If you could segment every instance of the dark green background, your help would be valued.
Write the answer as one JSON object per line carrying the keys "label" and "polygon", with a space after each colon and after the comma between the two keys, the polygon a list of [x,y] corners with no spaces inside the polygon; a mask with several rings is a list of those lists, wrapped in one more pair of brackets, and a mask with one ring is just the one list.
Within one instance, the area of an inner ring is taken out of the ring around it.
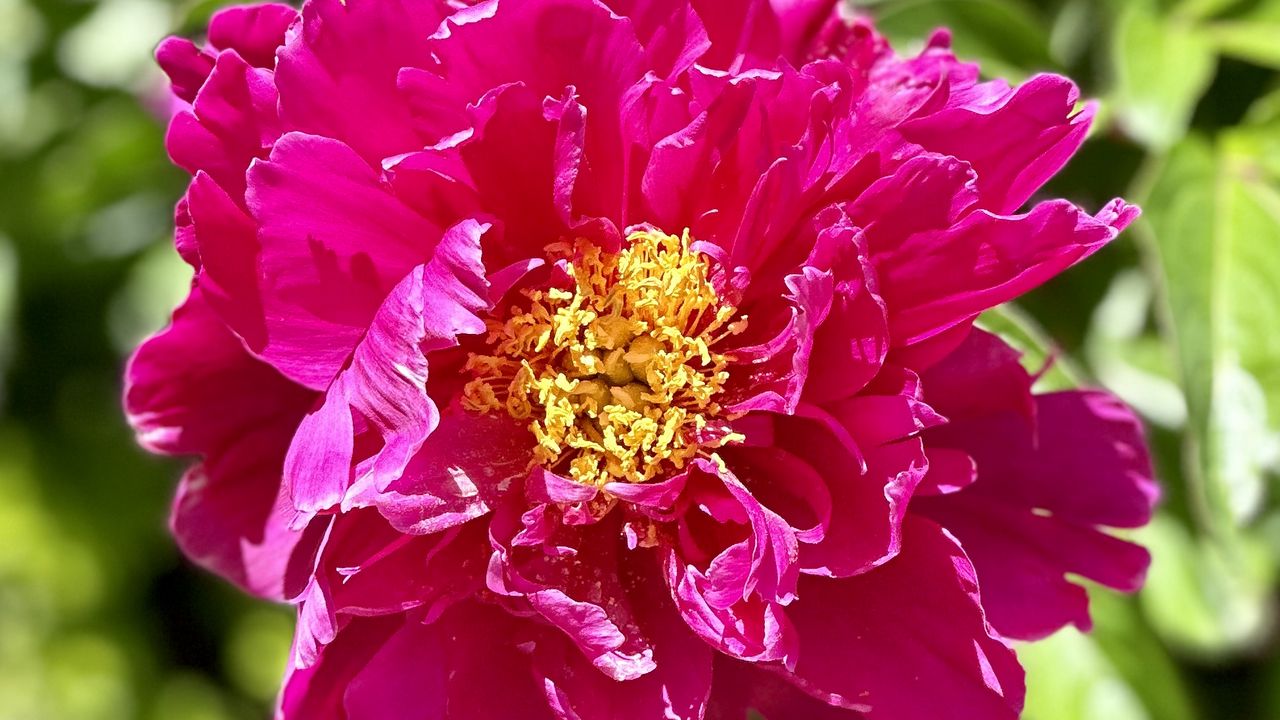
{"label": "dark green background", "polygon": [[[1137,535],[1157,556],[1148,589],[1132,600],[1096,592],[1097,629],[1091,637],[1068,631],[1023,652],[1029,672],[1031,720],[1246,719],[1280,718],[1280,661],[1273,635],[1280,515],[1272,497],[1280,442],[1280,0],[1069,0],[1036,4],[1019,0],[886,0],[863,4],[904,52],[913,50],[933,26],[952,26],[960,55],[980,60],[987,75],[1021,79],[1037,71],[1067,72],[1104,105],[1093,139],[1047,192],[1095,208],[1121,194],[1147,208],[1142,224],[1082,267],[983,322],[1018,342],[1037,364],[1052,346],[1060,356],[1044,387],[1103,383],[1133,402],[1148,419],[1167,498],[1157,523]],[[220,719],[265,717],[285,655],[292,621],[289,610],[255,603],[181,561],[166,533],[163,518],[180,465],[147,457],[135,445],[119,411],[121,359],[140,338],[161,326],[190,276],[170,247],[171,211],[185,178],[165,160],[159,117],[164,85],[148,58],[166,32],[197,33],[216,2],[0,0],[0,720]]]}

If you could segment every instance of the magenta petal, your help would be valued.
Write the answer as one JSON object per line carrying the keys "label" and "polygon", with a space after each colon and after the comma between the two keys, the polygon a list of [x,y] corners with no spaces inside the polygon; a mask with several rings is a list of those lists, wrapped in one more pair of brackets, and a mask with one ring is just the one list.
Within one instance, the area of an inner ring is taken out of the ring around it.
{"label": "magenta petal", "polygon": [[281,700],[277,720],[374,720],[393,717],[420,720],[508,720],[512,718],[553,719],[525,654],[516,646],[526,625],[492,606],[470,603],[451,610],[429,625],[412,616],[360,619],[347,626],[310,669],[290,671]]}
{"label": "magenta petal", "polygon": [[198,282],[209,305],[236,334],[250,347],[262,347],[266,341],[264,318],[257,279],[257,259],[259,248],[256,225],[226,192],[207,174],[199,172],[193,180],[186,196],[186,207],[190,223],[190,241],[199,264]]}
{"label": "magenta petal", "polygon": [[807,55],[821,27],[838,13],[839,0],[770,0],[773,11],[778,18],[783,52],[794,63],[810,59]]}
{"label": "magenta petal", "polygon": [[[578,0],[532,0],[522,2],[487,0],[452,16],[441,28],[429,46],[441,60],[440,72],[448,81],[448,87],[464,103],[473,103],[495,87],[513,83],[526,84],[538,97],[561,96],[566,87],[573,86],[588,105],[606,113],[599,121],[614,128],[602,135],[616,138],[616,110],[624,90],[643,75],[642,51],[630,21],[612,14],[603,4]],[[503,47],[503,53],[493,53],[492,47]]]}
{"label": "magenta petal", "polygon": [[751,663],[716,657],[713,688],[705,720],[753,720],[762,716],[767,720],[858,720],[864,717],[861,713],[830,705],[805,693],[786,680],[780,672]]}
{"label": "magenta petal", "polygon": [[795,412],[808,378],[810,357],[814,346],[816,330],[826,319],[831,310],[834,292],[834,280],[831,272],[805,265],[800,272],[785,277],[790,316],[778,334],[763,343],[730,349],[733,363],[725,390],[727,395],[734,402],[729,406],[730,412],[767,411],[790,414]]}
{"label": "magenta petal", "polygon": [[[571,99],[577,115],[577,151],[585,157],[575,172],[585,176],[575,185],[563,177],[557,179],[557,190],[575,199],[580,209],[568,215],[585,213],[617,219],[622,187],[621,99],[629,87],[644,75],[644,54],[629,20],[614,15],[603,4],[578,0],[532,0],[528,2],[498,2],[491,0],[459,12],[447,20],[430,44],[441,63],[440,73],[448,82],[443,86],[456,95],[459,104],[476,102],[494,88],[517,83],[527,88],[537,100],[548,97]],[[567,130],[566,121],[549,113],[546,117],[560,122],[562,135]],[[504,52],[494,53],[492,47],[502,47]]]}
{"label": "magenta petal", "polygon": [[192,102],[213,68],[216,58],[203,50],[185,38],[169,37],[162,41],[157,48],[155,53],[157,63],[169,78],[173,93],[183,101]]}
{"label": "magenta petal", "polygon": [[188,470],[183,476],[172,505],[169,524],[180,548],[191,561],[229,580],[253,594],[275,600],[291,599],[301,586],[291,572],[297,552],[307,553],[309,533],[305,530],[292,530],[291,525],[295,511],[280,482],[284,445],[287,435],[277,427],[247,434],[243,439]]}
{"label": "magenta petal", "polygon": [[1023,674],[1011,649],[989,635],[978,598],[978,585],[971,565],[955,541],[930,521],[915,519],[908,524],[902,553],[891,562],[865,575],[848,579],[807,578],[801,585],[802,600],[787,610],[800,635],[800,655],[794,678],[801,687],[822,700],[864,712],[869,719],[930,720],[943,717],[959,720],[1017,719],[1024,695]]}
{"label": "magenta petal", "polygon": [[280,114],[290,130],[329,137],[345,143],[371,164],[394,155],[422,148],[423,143],[415,131],[410,106],[397,88],[397,77],[403,67],[433,68],[436,64],[427,40],[450,10],[442,0],[313,0],[304,4],[301,22],[290,29],[285,46],[280,50],[276,79],[282,95]]}
{"label": "magenta petal", "polygon": [[663,596],[659,577],[646,577],[642,574],[629,578],[636,609],[646,632],[653,638],[655,669],[641,678],[620,682],[607,678],[589,665],[570,644],[548,638],[538,642],[534,655],[534,665],[543,678],[548,700],[560,720],[585,720],[591,718],[607,718],[619,720],[650,720],[654,718],[669,718],[673,720],[702,720],[712,681],[712,650],[687,631],[668,599]]}
{"label": "magenta petal", "polygon": [[[794,530],[776,513],[762,504],[741,481],[726,470],[719,470],[718,475],[731,495],[742,507],[750,528],[750,566],[744,577],[732,579],[725,584],[718,573],[714,572],[715,562],[709,575],[714,593],[719,594],[720,588],[734,593],[733,601],[743,600],[756,593],[766,600],[787,604],[795,597],[795,586],[799,578],[798,545]],[[711,472],[712,468],[704,465],[703,472]]]}
{"label": "magenta petal", "polygon": [[688,478],[687,474],[681,473],[664,480],[640,484],[616,482],[606,483],[603,489],[610,494],[644,509],[660,511],[670,509],[683,492]]}
{"label": "magenta petal", "polygon": [[929,404],[947,417],[974,417],[1008,412],[1023,416],[1029,423],[1035,416],[1035,402],[1031,392],[1034,379],[1021,365],[1021,354],[995,335],[977,329],[966,332],[966,337],[957,347],[925,374]]}
{"label": "magenta petal", "polygon": [[806,381],[806,395],[821,403],[829,403],[858,392],[875,377],[886,359],[890,342],[884,301],[877,292],[877,282],[867,256],[864,241],[841,213],[841,222],[819,234],[814,251],[807,264],[831,268],[834,281],[830,311],[815,334]]}
{"label": "magenta petal", "polygon": [[195,289],[184,305],[175,311],[172,325],[146,341],[133,355],[126,371],[125,407],[130,421],[145,446],[158,452],[181,454],[207,453],[219,450],[252,429],[276,423],[287,428],[314,395],[290,383],[271,368],[251,357],[211,310],[199,289]]}
{"label": "magenta petal", "polygon": [[327,138],[290,133],[277,142],[268,161],[254,163],[249,173],[248,207],[261,228],[260,282],[268,333],[265,347],[255,349],[284,374],[309,387],[323,390],[337,373],[359,341],[388,293],[412,268],[427,259],[443,228],[410,210],[390,192],[377,173],[344,144]]}
{"label": "magenta petal", "polygon": [[428,536],[405,535],[394,529],[373,510],[358,510],[344,515],[334,522],[321,550],[317,573],[325,573],[327,582],[321,584],[324,605],[332,612],[336,623],[349,617],[392,614],[419,608],[432,617],[457,601],[471,596],[482,587],[488,556],[488,545],[484,523],[477,522]]}
{"label": "magenta petal", "polygon": [[699,62],[705,66],[720,69],[731,68],[736,71],[772,66],[783,50],[779,21],[769,0],[744,0],[739,4],[726,3],[715,0],[691,0],[706,26],[712,46]]}
{"label": "magenta petal", "polygon": [[329,388],[323,407],[302,421],[285,467],[299,511],[312,514],[340,503],[350,482],[350,469],[355,437],[353,415],[357,416],[382,438],[382,447],[360,468],[380,493],[401,476],[410,460],[439,422],[439,413],[427,392],[428,352],[457,346],[459,334],[482,334],[486,325],[475,313],[488,307],[488,287],[480,254],[481,237],[488,227],[469,220],[445,232],[429,262],[416,268],[396,286],[372,320],[370,328],[354,352],[350,364]]}
{"label": "magenta petal", "polygon": [[1148,522],[1158,496],[1138,419],[1110,394],[1088,391],[1031,396],[1031,376],[1020,366],[1018,354],[994,336],[976,330],[962,347],[925,376],[930,397],[953,421],[926,434],[930,457],[963,455],[976,465],[976,480],[960,491],[940,497],[921,498],[918,509],[948,526],[964,545],[980,574],[985,605],[997,630],[1010,637],[1030,639],[1044,637],[1068,622],[1086,629],[1090,624],[1085,591],[1067,579],[1068,574],[1083,576],[1118,589],[1132,591],[1140,587],[1149,559],[1145,550],[1104,533],[1102,527],[1138,527]]}
{"label": "magenta petal", "polygon": [[742,483],[751,489],[751,494],[771,512],[785,519],[799,542],[809,544],[821,543],[829,529],[833,512],[831,494],[824,478],[802,459],[776,447],[725,448],[721,453]]}
{"label": "magenta petal", "polygon": [[[435,154],[456,155],[457,159],[443,158],[439,163],[458,162],[465,168],[470,184],[482,200],[484,210],[503,222],[506,236],[519,245],[505,249],[508,255],[496,257],[494,263],[501,265],[540,254],[545,237],[556,236],[566,230],[560,208],[556,206],[558,170],[564,170],[568,182],[572,168],[557,168],[555,161],[558,124],[550,122],[544,117],[541,98],[522,85],[499,86],[479,100],[470,112],[474,129],[462,138],[455,149],[435,151]],[[425,163],[432,153],[427,152],[420,161]]]}
{"label": "magenta petal", "polygon": [[282,459],[291,429],[311,401],[311,394],[291,384],[269,367],[253,359],[206,305],[197,289],[175,315],[171,326],[145,343],[130,361],[125,402],[130,421],[144,444],[157,451],[175,453],[200,453],[205,460],[185,474],[174,502],[170,523],[181,547],[191,559],[255,593],[282,600],[287,595],[286,568],[303,534],[287,529],[292,512],[279,500]]}
{"label": "magenta petal", "polygon": [[670,553],[665,560],[667,581],[682,618],[693,632],[712,647],[730,656],[755,662],[778,661],[793,663],[797,650],[795,633],[782,607],[754,598],[723,608],[712,605],[707,598],[709,589],[705,574],[684,562],[674,553]]}
{"label": "magenta petal", "polygon": [[166,148],[176,164],[193,173],[200,171],[207,173],[239,203],[246,188],[245,172],[252,160],[264,156],[281,132],[276,110],[278,97],[269,71],[251,66],[232,50],[218,55],[214,66],[194,99],[192,107],[175,115],[166,135]]}
{"label": "magenta petal", "polygon": [[673,79],[686,70],[710,47],[710,41],[702,21],[690,0],[607,0],[606,4],[617,14],[628,17],[634,26],[637,37],[645,49],[647,64],[661,79]]}
{"label": "magenta petal", "polygon": [[492,555],[488,581],[489,589],[516,602],[523,600],[529,608],[562,632],[600,673],[616,681],[630,681],[648,674],[655,668],[652,645],[642,634],[623,583],[619,561],[622,539],[616,520],[597,525],[570,525],[559,523],[546,529],[543,546],[529,547],[532,543],[517,544],[517,528],[523,523],[516,518],[516,506],[509,503],[496,514],[491,526]]}
{"label": "magenta petal", "polygon": [[830,520],[821,542],[801,547],[800,564],[806,573],[843,577],[862,573],[887,561],[899,552],[902,535],[901,526],[911,497],[928,467],[919,440],[908,440],[865,450],[865,468],[832,430],[816,420],[795,418],[778,421],[778,445],[806,462],[824,478],[831,500]]}
{"label": "magenta petal", "polygon": [[983,206],[997,213],[1016,212],[1036,190],[1061,169],[1082,143],[1092,121],[1094,110],[1092,105],[1077,113],[1078,89],[1067,79],[1052,75],[1037,75],[1014,91],[1002,94],[994,104],[989,97],[977,102],[971,101],[904,124],[902,130],[904,137],[932,151],[957,156],[975,167]]}
{"label": "magenta petal", "polygon": [[1106,394],[1069,392],[1037,397],[1036,433],[1024,417],[1011,413],[972,419],[960,419],[937,438],[939,442],[958,447],[973,455],[977,465],[977,481],[959,493],[924,501],[919,509],[955,532],[978,569],[991,622],[1004,635],[1021,639],[1040,639],[1068,623],[1089,629],[1088,598],[1083,589],[1069,580],[1068,574],[1088,578],[1119,590],[1134,591],[1141,586],[1150,559],[1145,549],[1105,534],[1098,527],[1136,527],[1148,522],[1157,496],[1137,419],[1121,403]]}
{"label": "magenta petal", "polygon": [[881,280],[883,296],[890,309],[890,328],[896,344],[909,344],[924,340],[963,322],[996,305],[1031,290],[1105,245],[1133,218],[1127,207],[1118,210],[1108,207],[1095,219],[1065,201],[1046,201],[1025,215],[1003,218],[978,210],[947,229],[917,233],[892,250],[872,255]]}
{"label": "magenta petal", "polygon": [[438,532],[488,513],[507,492],[518,488],[528,469],[531,439],[526,430],[506,416],[476,415],[452,406],[443,412],[439,425],[408,464],[401,477],[384,492],[371,492],[371,498],[357,497],[358,504],[371,503],[398,531],[410,534],[428,534]]}
{"label": "magenta petal", "polygon": [[287,5],[275,3],[234,6],[219,10],[210,19],[208,33],[209,43],[216,48],[233,50],[255,67],[274,68],[277,49],[284,44],[286,30],[299,16],[298,11]]}

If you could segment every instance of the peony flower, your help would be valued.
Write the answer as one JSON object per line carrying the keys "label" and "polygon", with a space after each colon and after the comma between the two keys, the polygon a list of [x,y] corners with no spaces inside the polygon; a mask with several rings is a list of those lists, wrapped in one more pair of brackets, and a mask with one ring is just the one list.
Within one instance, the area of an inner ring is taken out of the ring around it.
{"label": "peony flower", "polygon": [[1106,245],[1138,212],[1118,199],[1093,216],[1063,200],[1028,201],[1080,146],[1094,112],[1067,79],[1042,74],[1015,88],[955,59],[941,30],[916,57],[898,58],[867,21],[839,16],[833,0],[485,0],[310,0],[299,12],[273,4],[216,13],[205,46],[171,38],[157,52],[184,107],[170,124],[168,151],[194,178],[176,213],[176,246],[197,271],[191,294],[168,328],[140,348],[130,364],[126,408],[146,447],[202,457],[180,484],[171,527],[189,557],[257,594],[298,604],[298,629],[278,712],[281,718],[745,718],[1017,718],[1024,680],[1010,641],[1039,639],[1067,624],[1088,628],[1087,597],[1074,575],[1129,592],[1141,585],[1148,555],[1107,530],[1143,526],[1157,497],[1138,421],[1119,401],[1098,391],[1033,394],[1034,378],[1000,339],[973,327],[977,314],[1030,290]]}

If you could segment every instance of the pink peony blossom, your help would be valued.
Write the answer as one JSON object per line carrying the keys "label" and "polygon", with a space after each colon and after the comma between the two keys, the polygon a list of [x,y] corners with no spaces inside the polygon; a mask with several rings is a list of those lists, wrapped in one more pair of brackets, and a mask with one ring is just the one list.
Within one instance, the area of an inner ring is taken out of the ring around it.
{"label": "pink peony blossom", "polygon": [[1110,242],[1138,213],[1118,199],[1094,216],[1062,200],[1027,203],[1083,142],[1093,111],[1067,79],[1042,74],[1014,88],[954,59],[940,30],[917,57],[898,58],[867,21],[841,18],[833,0],[485,0],[309,0],[299,13],[281,4],[231,8],[212,17],[206,46],[171,38],[156,53],[184,107],[170,123],[168,151],[194,178],[176,213],[176,246],[197,271],[191,295],[167,329],[141,346],[128,368],[127,411],[146,447],[202,457],[180,484],[171,527],[189,557],[259,595],[298,604],[299,626],[278,712],[281,718],[549,718],[574,719],[807,718],[1017,718],[1023,702],[1023,675],[1009,641],[1038,639],[1067,624],[1089,627],[1086,593],[1069,575],[1132,592],[1144,579],[1147,552],[1104,531],[1146,524],[1157,496],[1138,422],[1118,400],[1095,390],[1036,395],[1015,351],[973,325],[976,314],[1030,290]]}

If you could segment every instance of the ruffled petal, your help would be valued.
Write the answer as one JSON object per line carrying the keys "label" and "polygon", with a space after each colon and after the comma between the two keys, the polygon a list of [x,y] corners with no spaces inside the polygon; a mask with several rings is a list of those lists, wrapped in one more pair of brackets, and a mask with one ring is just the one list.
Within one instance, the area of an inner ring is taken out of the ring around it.
{"label": "ruffled petal", "polygon": [[896,345],[920,342],[969,320],[981,312],[1031,290],[1107,244],[1137,216],[1136,209],[1118,200],[1096,216],[1087,215],[1066,201],[1051,201],[1040,204],[1023,216],[1000,217],[981,210],[968,215],[951,227],[914,234],[895,247],[872,251],[884,298],[889,308],[890,332]]}
{"label": "ruffled petal", "polygon": [[776,424],[777,445],[810,465],[824,480],[831,499],[830,521],[821,541],[801,546],[800,565],[806,573],[842,577],[859,574],[886,562],[898,553],[902,540],[901,526],[914,490],[927,470],[927,462],[919,440],[908,440],[863,448],[849,446],[854,440],[834,417],[815,409],[808,412],[808,417],[779,419]]}
{"label": "ruffled petal", "polygon": [[208,37],[210,45],[221,50],[233,50],[254,66],[269,69],[274,68],[277,49],[284,44],[286,31],[299,17],[298,11],[288,5],[276,3],[264,3],[229,7],[215,12],[209,20]]}
{"label": "ruffled petal", "polygon": [[518,649],[522,633],[530,635],[525,624],[493,606],[467,602],[450,610],[434,622],[426,623],[412,615],[358,620],[347,626],[332,644],[327,646],[315,666],[289,671],[276,720],[377,720],[390,717],[429,720],[508,720],[514,718],[553,719],[526,655]]}
{"label": "ruffled petal", "polygon": [[[1141,586],[1150,559],[1145,549],[1103,533],[1101,527],[1138,527],[1147,523],[1158,496],[1139,423],[1130,410],[1110,395],[1094,391],[1053,393],[1030,398],[1029,379],[1014,353],[994,337],[977,331],[957,353],[956,362],[944,362],[927,377],[941,389],[976,386],[974,377],[1007,375],[1006,400],[999,404],[987,398],[966,406],[954,392],[944,403],[953,423],[928,433],[928,446],[968,454],[976,465],[976,481],[958,493],[922,499],[917,508],[955,533],[973,561],[982,583],[984,604],[996,629],[1008,637],[1039,640],[1068,623],[1089,629],[1088,598],[1083,588],[1066,578],[1076,574],[1120,590],[1135,591]],[[1027,401],[1034,402],[1032,416],[1022,411]],[[999,392],[1000,384],[989,384],[988,392]]]}
{"label": "ruffled petal", "polygon": [[[382,492],[401,477],[410,461],[439,422],[439,412],[427,392],[428,353],[456,346],[460,335],[484,333],[485,323],[476,313],[489,307],[488,285],[480,255],[481,238],[489,227],[470,220],[446,231],[429,262],[416,268],[397,285],[380,308],[347,367],[330,386],[322,407],[302,421],[285,467],[295,503],[302,513],[315,513],[341,503],[351,482],[361,483],[366,475],[377,492]],[[352,480],[356,418],[381,437],[381,448],[362,461],[361,473]]]}
{"label": "ruffled petal", "polygon": [[280,137],[281,131],[277,113],[278,96],[270,71],[253,67],[232,50],[218,54],[213,67],[194,98],[191,108],[177,113],[171,121],[166,138],[166,147],[175,164],[194,174],[199,171],[207,173],[241,205],[246,186],[246,171],[253,159],[266,157],[273,143]]}
{"label": "ruffled petal", "polygon": [[248,208],[260,228],[260,284],[267,329],[266,345],[252,348],[290,378],[316,390],[326,388],[354,350],[389,292],[416,266],[427,260],[445,228],[411,210],[392,193],[386,182],[349,147],[329,138],[291,133],[275,144],[269,160],[255,163],[249,173]]}
{"label": "ruffled petal", "polygon": [[954,539],[928,520],[914,519],[908,523],[902,554],[871,573],[848,579],[807,578],[800,586],[802,601],[787,610],[800,636],[799,660],[793,678],[802,689],[831,704],[861,711],[869,718],[899,720],[946,718],[985,720],[1018,718],[1024,695],[1023,674],[1011,649],[989,634],[978,598],[978,587],[973,568]]}
{"label": "ruffled petal", "polygon": [[653,644],[655,669],[640,678],[619,682],[604,676],[588,663],[569,642],[539,641],[534,654],[535,670],[541,675],[551,708],[561,720],[588,720],[594,718],[607,718],[619,720],[649,720],[653,718],[670,718],[674,720],[702,720],[712,683],[712,651],[685,628],[667,597],[663,596],[655,565],[647,558],[641,562],[634,562],[624,569],[624,580],[642,628]]}
{"label": "ruffled petal", "polygon": [[1092,104],[1078,111],[1079,91],[1073,83],[1061,76],[1037,75],[1016,89],[1000,95],[995,103],[980,92],[953,92],[953,104],[945,110],[910,121],[902,126],[902,135],[930,151],[956,156],[975,168],[982,206],[996,213],[1015,213],[1043,184],[1060,170],[1077,150],[1087,134],[1096,109]]}
{"label": "ruffled petal", "polygon": [[517,505],[509,502],[497,511],[490,528],[493,549],[488,578],[488,589],[525,606],[564,633],[588,662],[604,675],[616,681],[631,681],[650,673],[655,667],[652,644],[643,634],[623,583],[619,557],[623,541],[616,515],[601,524],[569,524],[557,506],[537,505],[523,514]]}
{"label": "ruffled petal", "polygon": [[312,0],[303,6],[301,23],[294,24],[280,53],[275,79],[281,93],[280,114],[288,129],[335,139],[355,150],[368,164],[375,166],[384,158],[418,149],[424,144],[415,129],[410,105],[396,85],[402,67],[433,68],[437,64],[427,41],[451,9],[443,0]]}
{"label": "ruffled petal", "polygon": [[205,303],[198,288],[175,314],[172,325],[145,343],[129,362],[125,402],[129,418],[144,445],[161,452],[203,455],[203,462],[186,471],[173,504],[170,524],[180,546],[190,559],[253,593],[276,599],[290,597],[301,585],[286,578],[295,550],[305,537],[288,527],[293,513],[280,490],[283,459],[291,429],[312,401],[312,394],[288,382],[268,366],[251,358]]}
{"label": "ruffled petal", "polygon": [[750,663],[718,657],[715,664],[713,690],[704,720],[754,720],[762,716],[767,720],[857,720],[864,717],[861,713],[830,705],[803,692],[776,671]]}
{"label": "ruffled petal", "polygon": [[715,648],[732,656],[758,661],[777,660],[794,661],[794,639],[781,608],[794,599],[799,570],[797,532],[779,514],[760,503],[730,470],[708,461],[697,460],[690,471],[683,516],[677,518],[676,541],[666,552],[664,569],[677,609],[694,633]]}
{"label": "ruffled petal", "polygon": [[439,532],[489,513],[507,493],[519,487],[519,481],[527,474],[532,440],[525,427],[505,416],[476,415],[453,405],[443,412],[439,424],[409,462],[400,478],[383,491],[370,488],[353,488],[349,498],[350,505],[372,505],[400,532],[417,535]]}

